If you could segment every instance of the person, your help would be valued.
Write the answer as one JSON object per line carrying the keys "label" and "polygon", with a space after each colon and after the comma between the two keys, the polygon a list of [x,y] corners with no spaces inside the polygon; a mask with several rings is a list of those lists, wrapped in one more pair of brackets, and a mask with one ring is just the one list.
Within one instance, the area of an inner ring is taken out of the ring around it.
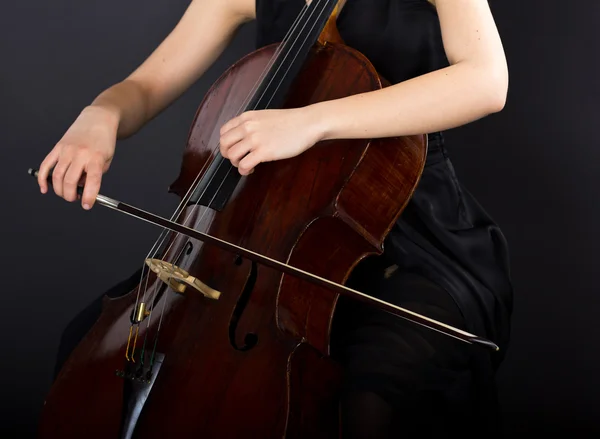
{"label": "person", "polygon": [[[384,255],[360,263],[348,283],[362,291],[496,342],[500,347],[499,354],[486,351],[379,311],[342,299],[337,307],[332,336],[332,355],[343,364],[344,382],[340,403],[343,438],[355,438],[484,436],[497,438],[502,432],[494,377],[509,343],[513,292],[510,275],[508,245],[499,226],[458,179],[446,148],[443,132],[503,110],[508,92],[508,69],[502,45],[488,2],[480,0],[347,0],[336,22],[345,43],[363,53],[392,85],[383,89],[294,109],[245,112],[221,126],[220,151],[245,176],[265,162],[297,156],[322,140],[341,138],[376,138],[428,133],[429,146],[426,164],[416,190],[386,240]],[[85,177],[81,203],[84,209],[92,208],[102,180],[114,157],[116,141],[134,134],[188,89],[209,67],[229,43],[239,25],[256,19],[258,48],[281,40],[304,5],[304,0],[193,0],[174,30],[129,77],[107,89],[85,108],[41,164],[38,179],[41,193],[47,193],[49,171],[54,192],[69,202],[77,201],[76,185]],[[96,311],[88,310],[66,330],[60,355],[64,358],[88,323]]]}

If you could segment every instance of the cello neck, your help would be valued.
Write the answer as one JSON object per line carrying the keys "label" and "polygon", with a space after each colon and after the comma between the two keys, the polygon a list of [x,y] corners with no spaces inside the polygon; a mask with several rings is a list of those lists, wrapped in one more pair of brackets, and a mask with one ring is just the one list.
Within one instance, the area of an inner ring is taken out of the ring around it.
{"label": "cello neck", "polygon": [[247,106],[244,110],[260,110],[270,108],[281,108],[291,85],[298,74],[310,51],[317,42],[333,41],[328,37],[332,34],[332,29],[337,33],[335,26],[335,19],[345,0],[312,0],[302,11],[292,25],[280,47],[277,55]]}
{"label": "cello neck", "polygon": [[330,43],[338,43],[343,44],[344,42],[337,28],[336,22],[347,0],[338,0],[336,5],[328,19],[321,33],[318,38],[318,42],[323,45]]}

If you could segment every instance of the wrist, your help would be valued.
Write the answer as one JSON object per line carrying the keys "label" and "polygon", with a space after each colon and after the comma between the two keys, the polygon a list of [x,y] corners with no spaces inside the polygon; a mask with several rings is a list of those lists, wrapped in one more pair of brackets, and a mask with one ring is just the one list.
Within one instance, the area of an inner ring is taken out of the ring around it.
{"label": "wrist", "polygon": [[121,117],[120,111],[117,106],[100,103],[93,103],[84,108],[83,113],[89,114],[101,118],[105,122],[112,126],[116,129],[118,129],[120,123]]}
{"label": "wrist", "polygon": [[305,114],[307,118],[309,130],[312,132],[314,143],[330,139],[331,131],[331,123],[330,119],[323,109],[322,103],[317,103],[304,107]]}

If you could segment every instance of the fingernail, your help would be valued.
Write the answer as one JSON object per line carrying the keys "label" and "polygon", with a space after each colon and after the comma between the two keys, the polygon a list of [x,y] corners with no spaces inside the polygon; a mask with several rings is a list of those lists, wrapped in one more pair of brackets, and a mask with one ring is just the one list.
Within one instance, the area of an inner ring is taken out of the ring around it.
{"label": "fingernail", "polygon": [[84,209],[89,210],[90,208],[91,207],[87,204],[85,204],[83,205]]}

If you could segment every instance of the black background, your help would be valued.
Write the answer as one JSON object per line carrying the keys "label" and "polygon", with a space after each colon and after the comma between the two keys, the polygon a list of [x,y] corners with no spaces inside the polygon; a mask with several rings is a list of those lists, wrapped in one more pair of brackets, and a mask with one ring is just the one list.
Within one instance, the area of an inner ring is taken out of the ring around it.
{"label": "black background", "polygon": [[[600,212],[596,196],[599,185],[597,132],[598,122],[600,1],[494,1],[490,2],[506,49],[510,71],[510,90],[506,108],[500,113],[447,133],[448,148],[460,179],[500,224],[510,243],[516,292],[512,344],[498,378],[508,438],[519,432],[568,432],[570,437],[591,437],[600,432],[597,417],[600,400],[597,262],[598,227]],[[38,165],[81,111],[100,91],[123,78],[147,57],[178,21],[189,0],[104,0],[100,1],[34,0],[3,3],[0,13],[0,39],[1,214],[4,243],[1,254],[3,282],[0,341],[2,437],[24,438],[33,435],[44,397],[50,386],[60,333],[71,318],[105,290],[137,269],[159,233],[155,227],[99,206],[88,212],[53,195],[42,196],[26,169]],[[182,152],[193,115],[204,94],[224,68],[254,47],[254,26],[242,28],[229,50],[190,91],[133,138],[119,142],[116,158],[100,192],[168,217],[180,201],[165,190],[178,174]]]}

